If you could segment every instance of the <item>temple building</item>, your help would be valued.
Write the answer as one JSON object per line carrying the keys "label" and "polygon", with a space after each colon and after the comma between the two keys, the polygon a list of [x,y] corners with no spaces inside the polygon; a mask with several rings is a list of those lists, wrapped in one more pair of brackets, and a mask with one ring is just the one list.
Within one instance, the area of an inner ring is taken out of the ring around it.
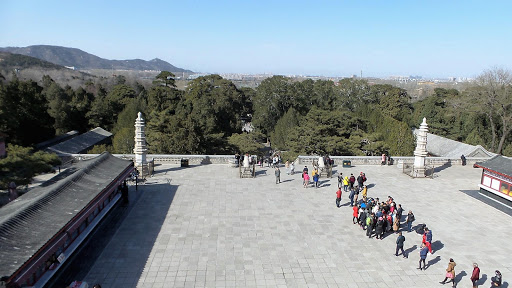
{"label": "temple building", "polygon": [[486,161],[477,163],[473,167],[483,168],[481,180],[479,185],[481,194],[506,205],[512,208],[512,159],[498,155]]}
{"label": "temple building", "polygon": [[[472,145],[464,143],[449,139],[444,137],[429,133],[427,133],[427,142],[426,149],[430,157],[431,156],[442,157],[452,159],[458,159],[463,155],[466,157],[483,158],[492,157],[498,154],[487,151],[486,149],[479,145]],[[414,129],[413,133],[417,135],[420,129]]]}
{"label": "temple building", "polygon": [[100,221],[120,199],[119,186],[133,171],[133,162],[117,158],[106,152],[90,160],[81,161],[42,185],[29,191],[15,200],[7,204],[0,209],[0,287],[43,287],[95,227]]}

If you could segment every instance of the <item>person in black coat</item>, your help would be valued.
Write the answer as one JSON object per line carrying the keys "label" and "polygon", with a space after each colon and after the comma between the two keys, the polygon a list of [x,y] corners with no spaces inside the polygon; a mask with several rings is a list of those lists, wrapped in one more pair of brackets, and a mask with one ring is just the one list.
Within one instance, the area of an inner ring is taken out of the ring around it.
{"label": "person in black coat", "polygon": [[399,232],[399,236],[397,238],[396,243],[396,247],[395,256],[398,256],[398,251],[401,250],[401,254],[402,254],[404,258],[407,258],[407,256],[404,251],[403,246],[404,248],[405,236],[402,235],[402,232]]}
{"label": "person in black coat", "polygon": [[376,234],[376,239],[380,239],[382,240],[383,233],[384,229],[384,221],[382,217],[379,217],[377,221],[375,230]]}

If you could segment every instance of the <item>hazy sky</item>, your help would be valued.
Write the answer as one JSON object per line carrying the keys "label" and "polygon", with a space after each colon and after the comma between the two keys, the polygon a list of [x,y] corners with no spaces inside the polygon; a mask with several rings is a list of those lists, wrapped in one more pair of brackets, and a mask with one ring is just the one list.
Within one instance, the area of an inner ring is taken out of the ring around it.
{"label": "hazy sky", "polygon": [[106,59],[163,59],[178,67],[200,72],[221,73],[259,73],[346,76],[363,72],[363,76],[420,75],[427,77],[472,77],[494,66],[512,69],[512,1],[450,1],[421,1],[365,0],[343,1],[243,1],[110,1],[48,1],[2,0],[0,4],[0,47],[44,44],[74,47]]}

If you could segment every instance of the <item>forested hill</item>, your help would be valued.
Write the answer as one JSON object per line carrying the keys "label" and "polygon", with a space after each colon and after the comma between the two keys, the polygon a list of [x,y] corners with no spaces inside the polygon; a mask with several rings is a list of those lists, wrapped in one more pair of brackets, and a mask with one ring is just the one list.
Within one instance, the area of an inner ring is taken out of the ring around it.
{"label": "forested hill", "polygon": [[52,63],[32,57],[23,55],[6,52],[0,52],[0,69],[6,69],[10,70],[15,69],[21,69],[32,68],[37,67],[45,69],[57,69],[55,70],[65,69],[65,67]]}
{"label": "forested hill", "polygon": [[86,73],[69,69],[59,65],[42,60],[33,57],[5,52],[0,52],[0,78],[5,78],[8,80],[12,80],[14,74],[19,79],[26,80],[40,81],[45,74],[57,82],[64,86],[69,85],[76,88],[82,85],[89,80],[93,80],[97,77]]}
{"label": "forested hill", "polygon": [[78,69],[108,69],[131,70],[152,70],[176,72],[193,72],[191,71],[176,67],[167,62],[157,58],[147,61],[139,59],[127,60],[108,60],[91,54],[76,48],[72,48],[48,45],[32,45],[34,46],[20,47],[10,47],[0,48],[0,51],[20,54],[37,58],[49,62],[63,66],[72,66]]}

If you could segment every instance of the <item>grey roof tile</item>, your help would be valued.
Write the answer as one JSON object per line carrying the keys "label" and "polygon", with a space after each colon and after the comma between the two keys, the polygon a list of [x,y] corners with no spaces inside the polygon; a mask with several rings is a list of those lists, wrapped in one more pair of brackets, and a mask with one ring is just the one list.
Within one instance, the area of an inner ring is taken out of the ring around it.
{"label": "grey roof tile", "polygon": [[105,188],[121,174],[126,169],[132,165],[131,161],[119,159],[106,152],[96,158],[78,163],[70,168],[65,172],[64,177],[57,177],[21,196],[14,201],[0,208],[0,276],[10,276],[26,262],[83,209]]}
{"label": "grey roof tile", "polygon": [[479,162],[474,165],[481,168],[483,168],[488,169],[510,177],[512,178],[512,159],[499,155],[497,155],[492,158],[483,162]]}
{"label": "grey roof tile", "polygon": [[60,143],[47,148],[48,151],[56,153],[59,155],[77,154],[84,153],[86,150],[112,136],[113,134],[99,127],[98,127],[87,132]]}
{"label": "grey roof tile", "polygon": [[[427,152],[433,156],[444,157],[452,159],[459,158],[462,154],[466,157],[491,157],[497,155],[497,154],[487,151],[486,149],[479,145],[476,146],[460,142],[453,140],[440,136],[429,133],[427,133]],[[414,129],[413,132],[416,136],[418,129]]]}

